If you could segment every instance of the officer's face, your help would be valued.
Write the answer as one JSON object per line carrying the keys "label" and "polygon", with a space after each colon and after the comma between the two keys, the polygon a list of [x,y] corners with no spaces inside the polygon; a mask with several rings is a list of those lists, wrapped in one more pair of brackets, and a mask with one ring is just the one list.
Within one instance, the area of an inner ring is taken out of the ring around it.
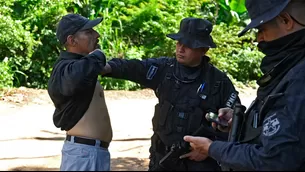
{"label": "officer's face", "polygon": [[207,52],[208,48],[199,48],[193,49],[188,47],[184,45],[178,41],[176,45],[176,58],[179,63],[184,65],[187,66],[191,67],[198,66],[201,62],[202,56]]}
{"label": "officer's face", "polygon": [[286,13],[282,13],[274,19],[268,22],[261,25],[256,29],[258,29],[257,38],[257,42],[266,41],[266,42],[275,40],[282,37],[287,35],[297,30],[298,30],[297,23],[291,17],[291,15],[285,12]]}
{"label": "officer's face", "polygon": [[283,36],[284,34],[282,30],[278,26],[276,22],[277,21],[273,21],[260,25],[257,29],[257,41],[258,43],[262,41],[266,41],[267,42],[275,40]]}

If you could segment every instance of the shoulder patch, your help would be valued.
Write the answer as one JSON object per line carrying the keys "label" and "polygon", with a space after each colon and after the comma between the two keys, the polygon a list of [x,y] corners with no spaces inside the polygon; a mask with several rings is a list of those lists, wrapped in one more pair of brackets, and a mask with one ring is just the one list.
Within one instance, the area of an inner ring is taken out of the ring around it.
{"label": "shoulder patch", "polygon": [[280,127],[280,123],[277,117],[276,118],[276,113],[274,113],[274,114],[265,119],[263,123],[263,135],[266,136],[271,136],[275,134],[279,131]]}
{"label": "shoulder patch", "polygon": [[226,103],[226,107],[232,108],[234,105],[236,101],[237,97],[237,93],[236,92],[232,92],[229,97]]}
{"label": "shoulder patch", "polygon": [[157,66],[151,65],[146,75],[146,79],[151,80],[152,80],[152,79],[155,75],[158,69],[158,67]]}

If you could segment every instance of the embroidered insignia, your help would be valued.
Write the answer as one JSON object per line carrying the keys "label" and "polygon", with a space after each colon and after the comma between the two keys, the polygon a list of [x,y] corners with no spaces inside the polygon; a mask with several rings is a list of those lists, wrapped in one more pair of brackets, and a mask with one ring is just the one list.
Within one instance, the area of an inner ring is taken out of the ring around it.
{"label": "embroidered insignia", "polygon": [[264,120],[263,125],[263,135],[266,136],[271,136],[278,132],[280,128],[280,123],[276,116],[275,116],[276,114],[276,113],[272,115]]}
{"label": "embroidered insignia", "polygon": [[232,108],[237,98],[237,93],[236,92],[232,92],[229,98],[226,103],[226,106],[230,108]]}
{"label": "embroidered insignia", "polygon": [[151,80],[152,80],[152,79],[155,75],[158,69],[158,67],[152,65],[152,67],[151,65],[146,75],[146,79]]}

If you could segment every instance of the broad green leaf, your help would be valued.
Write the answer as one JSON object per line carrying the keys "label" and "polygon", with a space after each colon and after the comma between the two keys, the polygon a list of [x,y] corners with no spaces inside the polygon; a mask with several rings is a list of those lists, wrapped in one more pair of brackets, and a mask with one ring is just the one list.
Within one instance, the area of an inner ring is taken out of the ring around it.
{"label": "broad green leaf", "polygon": [[247,10],[245,4],[245,0],[233,0],[230,2],[230,6],[231,10],[232,10],[240,14],[246,12]]}

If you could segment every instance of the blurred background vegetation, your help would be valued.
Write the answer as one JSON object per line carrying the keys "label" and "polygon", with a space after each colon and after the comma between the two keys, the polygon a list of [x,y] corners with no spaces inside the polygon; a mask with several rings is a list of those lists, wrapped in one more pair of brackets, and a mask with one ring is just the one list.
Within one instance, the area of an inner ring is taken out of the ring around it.
{"label": "blurred background vegetation", "polygon": [[[249,21],[244,0],[119,0],[4,0],[0,0],[0,54],[0,88],[7,88],[23,86],[33,88],[46,88],[53,64],[58,57],[60,47],[55,35],[56,25],[62,16],[68,13],[78,13],[91,19],[102,16],[105,20],[95,28],[101,34],[100,43],[109,60],[114,57],[129,59],[143,59],[153,57],[165,56],[174,57],[175,47],[175,42],[165,36],[166,34],[178,31],[181,19],[188,17],[199,17],[207,19],[215,24],[212,35],[218,48],[209,50],[208,54],[211,58],[212,63],[217,67],[228,74],[235,84],[252,84],[261,74],[259,67],[262,55],[257,49],[254,41],[256,36],[252,33],[240,38],[236,35]],[[100,78],[105,89],[135,90],[142,88],[133,82],[108,78]]]}

